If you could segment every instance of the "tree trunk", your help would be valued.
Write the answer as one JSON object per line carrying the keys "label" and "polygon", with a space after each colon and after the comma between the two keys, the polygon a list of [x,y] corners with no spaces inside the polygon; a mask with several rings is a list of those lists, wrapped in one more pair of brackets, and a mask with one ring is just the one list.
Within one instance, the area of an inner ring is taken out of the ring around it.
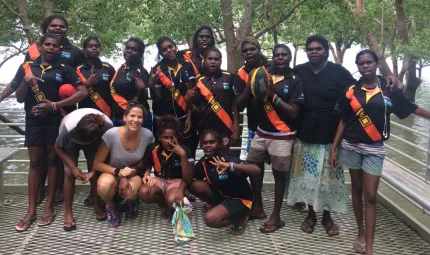
{"label": "tree trunk", "polygon": [[293,67],[294,67],[296,66],[297,54],[299,48],[299,44],[293,44],[294,50],[293,63]]}
{"label": "tree trunk", "polygon": [[274,28],[273,31],[274,45],[275,46],[279,43],[278,34],[278,32],[276,28]]}
{"label": "tree trunk", "polygon": [[26,1],[24,0],[20,0],[18,1],[19,9],[19,16],[25,34],[29,44],[32,44],[34,41],[33,36],[31,30],[31,24],[27,14],[26,7]]}
{"label": "tree trunk", "polygon": [[44,0],[43,5],[44,10],[44,14],[45,18],[52,15],[53,14],[54,2],[53,0]]}
{"label": "tree trunk", "polygon": [[[366,41],[369,47],[370,48],[376,52],[379,57],[383,56],[382,55],[377,41],[373,34],[374,33],[369,32],[366,36]],[[386,77],[393,74],[389,67],[385,59],[384,58],[380,58],[379,61],[379,66],[378,66],[381,73],[384,77]]]}
{"label": "tree trunk", "polygon": [[416,61],[413,59],[411,59],[408,64],[408,69],[405,76],[406,76],[406,82],[407,86],[405,92],[406,97],[413,102],[415,102],[416,91],[421,83],[422,83],[422,80],[416,76]]}
{"label": "tree trunk", "polygon": [[333,59],[335,63],[338,63],[339,62],[337,54],[335,50],[331,44],[329,42],[329,47],[332,54]]}
{"label": "tree trunk", "polygon": [[394,29],[391,27],[388,28],[389,40],[389,48],[392,62],[393,68],[393,74],[397,77],[399,77],[398,62],[396,48],[396,46],[394,42],[396,34],[396,29]]}

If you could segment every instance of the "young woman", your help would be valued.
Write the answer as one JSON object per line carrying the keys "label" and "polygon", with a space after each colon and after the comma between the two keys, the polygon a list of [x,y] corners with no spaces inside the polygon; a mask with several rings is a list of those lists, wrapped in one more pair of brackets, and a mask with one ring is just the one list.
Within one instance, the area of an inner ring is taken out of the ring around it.
{"label": "young woman", "polygon": [[240,235],[244,233],[252,205],[253,197],[251,188],[246,178],[249,175],[256,175],[260,173],[260,169],[255,164],[243,164],[238,158],[222,152],[222,142],[221,138],[217,132],[213,130],[207,130],[200,136],[200,145],[206,155],[199,160],[194,169],[194,176],[195,180],[190,184],[189,190],[202,200],[213,206],[210,210],[206,212],[204,217],[206,225],[213,228],[219,228],[234,224],[230,233],[236,235]]}
{"label": "young woman", "polygon": [[[94,156],[98,149],[100,144],[102,135],[110,128],[112,127],[112,123],[108,116],[95,109],[89,108],[82,108],[72,112],[64,117],[60,126],[60,132],[55,145],[55,150],[65,166],[64,191],[65,209],[63,230],[68,231],[76,229],[76,223],[72,211],[72,207],[75,190],[75,183],[76,179],[84,183],[90,181],[91,185],[92,201],[94,201],[94,208],[97,220],[101,221],[107,218],[104,208],[101,207],[101,202],[97,194],[97,183],[98,175],[93,167]],[[84,174],[78,167],[79,150],[83,150],[87,163],[88,174]]]}
{"label": "young woman", "polygon": [[154,119],[153,132],[158,133],[157,121],[160,117],[168,115],[173,115],[179,120],[181,127],[178,137],[186,146],[190,147],[192,138],[190,130],[191,128],[191,116],[184,98],[186,91],[194,86],[195,75],[191,63],[185,60],[179,53],[176,45],[169,37],[160,37],[157,42],[157,48],[162,59],[151,71],[151,76],[149,84],[153,101],[152,107],[154,114]]}
{"label": "young woman", "polygon": [[[373,50],[367,49],[358,53],[356,57],[356,63],[362,78],[346,90],[339,100],[335,110],[341,117],[330,154],[330,163],[335,172],[337,166],[335,149],[341,142],[340,162],[349,168],[352,186],[352,197],[354,212],[358,227],[358,236],[353,246],[354,250],[360,253],[373,254],[373,244],[376,220],[376,196],[386,151],[383,141],[389,139],[390,123],[390,114],[394,113],[398,117],[403,119],[413,113],[430,120],[430,112],[414,104],[407,99],[400,90],[391,90],[387,85],[385,79],[376,75],[378,64],[378,56]],[[363,194],[365,202],[365,229],[363,225]]]}
{"label": "young woman", "polygon": [[101,52],[101,44],[99,38],[93,36],[87,38],[83,43],[83,48],[86,58],[84,62],[77,67],[76,71],[81,79],[86,85],[89,91],[89,97],[80,102],[79,103],[78,108],[93,108],[103,112],[106,115],[110,117],[112,112],[111,107],[113,102],[109,85],[115,73],[115,69],[109,64],[101,61],[99,57]]}
{"label": "young woman", "polygon": [[[179,203],[183,201],[185,190],[188,184],[192,182],[194,160],[188,148],[180,144],[177,139],[179,131],[179,123],[174,116],[168,115],[158,119],[158,137],[157,141],[148,147],[144,159],[145,172],[142,180],[143,184],[139,191],[139,196],[144,202],[149,203],[156,202],[160,207],[165,208],[164,216],[169,219],[173,214],[173,202]],[[150,173],[153,167],[155,177],[151,177]]]}
{"label": "young woman", "polygon": [[[185,100],[192,111],[193,124],[195,125],[198,134],[202,134],[206,129],[215,129],[223,138],[223,148],[224,152],[228,153],[231,144],[233,144],[239,139],[239,115],[234,96],[232,84],[232,78],[231,73],[221,70],[222,54],[217,48],[208,48],[203,52],[204,61],[203,68],[201,68],[200,76],[195,87],[187,92],[185,96]],[[214,105],[218,106],[215,110],[213,107]]]}
{"label": "young woman", "polygon": [[120,202],[126,205],[125,212],[125,219],[135,219],[138,215],[137,193],[142,183],[141,177],[136,174],[143,171],[142,159],[145,153],[147,146],[155,140],[151,131],[142,127],[143,120],[146,113],[146,109],[143,105],[137,104],[128,104],[124,114],[123,120],[126,125],[109,129],[102,137],[102,141],[94,159],[94,164],[93,168],[101,173],[97,183],[97,191],[102,200],[106,203],[107,220],[108,226],[116,227],[120,225],[121,218],[117,211],[120,209]]}
{"label": "young woman", "polygon": [[203,53],[206,48],[215,47],[215,41],[214,34],[212,28],[206,25],[201,25],[196,31],[193,38],[193,44],[191,50],[186,50],[188,51],[183,52],[183,57],[191,63],[193,67],[194,72],[197,78],[199,78],[199,74],[200,70],[203,66],[204,60]]}
{"label": "young woman", "polygon": [[[26,216],[16,226],[16,231],[22,231],[26,230],[36,218],[36,206],[37,194],[41,172],[45,169],[46,156],[49,174],[48,183],[48,197],[45,206],[45,210],[39,220],[39,226],[43,226],[51,224],[55,216],[55,212],[53,206],[57,173],[57,156],[54,149],[55,140],[58,134],[64,106],[73,105],[88,96],[88,92],[73,69],[67,65],[63,65],[59,59],[60,45],[60,41],[56,35],[48,33],[42,36],[39,40],[38,48],[40,55],[36,60],[27,62],[20,66],[14,79],[11,85],[17,88],[16,93],[17,101],[21,103],[25,103],[24,107],[26,114],[26,126],[25,145],[28,149],[30,161],[30,166],[28,179],[29,187],[28,191],[29,197],[29,208]],[[77,92],[67,99],[61,100],[58,93],[59,86],[66,83],[76,86]]]}
{"label": "young woman", "polygon": [[111,94],[113,98],[112,115],[114,126],[119,126],[124,125],[123,118],[124,112],[130,101],[136,101],[141,104],[146,108],[146,114],[143,126],[152,131],[152,118],[149,110],[147,85],[149,80],[149,75],[147,71],[143,66],[143,59],[145,48],[145,44],[141,39],[132,37],[127,40],[123,53],[125,62],[115,73],[110,84]]}

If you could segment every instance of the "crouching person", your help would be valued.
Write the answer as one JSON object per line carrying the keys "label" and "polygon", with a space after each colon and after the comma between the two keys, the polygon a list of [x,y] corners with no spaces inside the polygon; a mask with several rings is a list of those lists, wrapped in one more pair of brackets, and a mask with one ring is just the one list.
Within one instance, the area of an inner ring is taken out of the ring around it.
{"label": "crouching person", "polygon": [[231,234],[236,235],[240,235],[244,233],[252,205],[253,195],[250,185],[246,179],[248,175],[256,175],[260,174],[260,170],[256,164],[242,164],[239,158],[226,154],[222,152],[222,141],[220,136],[215,130],[207,130],[201,135],[200,142],[200,146],[203,150],[205,154],[196,165],[194,169],[194,179],[189,188],[192,193],[205,202],[213,207],[206,213],[204,218],[207,226],[214,228],[224,227],[233,224]]}
{"label": "crouching person", "polygon": [[[97,110],[90,108],[83,108],[74,111],[63,118],[60,127],[59,135],[56,141],[55,150],[65,165],[64,186],[64,191],[65,209],[63,230],[68,231],[76,229],[76,223],[72,213],[72,207],[75,190],[75,179],[79,180],[83,184],[90,181],[96,216],[96,220],[106,220],[106,215],[105,210],[101,206],[100,200],[96,192],[98,176],[93,167],[94,156],[98,149],[103,134],[113,126],[108,116]],[[79,150],[83,150],[87,163],[88,174],[83,173],[78,167]]]}
{"label": "crouching person", "polygon": [[[177,119],[174,116],[168,115],[160,118],[157,123],[158,141],[150,145],[146,151],[144,159],[145,171],[142,181],[144,182],[139,191],[139,195],[140,199],[147,203],[155,203],[165,209],[164,214],[165,218],[170,219],[173,214],[173,202],[182,203],[184,196],[184,192],[187,186],[192,180],[194,159],[189,149],[178,142],[177,137],[179,133],[180,125]],[[151,177],[150,173],[153,166],[155,177]]]}
{"label": "crouching person", "polygon": [[[142,183],[141,177],[136,174],[143,170],[142,159],[149,144],[155,141],[151,131],[145,128],[141,127],[146,111],[142,104],[129,104],[126,110],[123,119],[126,126],[115,127],[110,129],[103,135],[101,143],[94,160],[94,168],[101,173],[97,183],[97,192],[101,198],[106,204],[107,222],[109,227],[116,227],[120,225],[121,217],[118,213],[120,211],[125,211],[125,219],[135,219],[138,215],[137,193]],[[120,204],[125,205],[121,208]]]}

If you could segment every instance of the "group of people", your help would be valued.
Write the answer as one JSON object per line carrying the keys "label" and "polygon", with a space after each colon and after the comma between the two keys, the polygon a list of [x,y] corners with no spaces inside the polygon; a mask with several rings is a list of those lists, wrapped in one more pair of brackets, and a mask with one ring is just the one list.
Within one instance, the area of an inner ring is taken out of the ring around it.
{"label": "group of people", "polygon": [[[232,225],[231,234],[242,235],[249,220],[267,219],[261,195],[264,173],[264,163],[271,163],[275,182],[274,207],[269,218],[259,229],[264,233],[271,233],[285,226],[280,214],[284,197],[289,205],[307,206],[308,214],[300,227],[304,232],[312,233],[317,222],[316,211],[323,211],[321,223],[329,236],[338,235],[340,230],[331,217],[331,212],[346,212],[346,190],[343,166],[350,168],[353,206],[359,232],[353,246],[355,252],[372,254],[376,215],[376,194],[386,151],[383,142],[388,139],[391,112],[403,119],[413,113],[430,119],[430,112],[411,103],[398,88],[399,80],[377,76],[378,56],[371,50],[364,50],[357,54],[356,63],[362,77],[357,82],[343,66],[329,62],[329,42],[320,35],[309,35],[305,48],[309,62],[290,68],[291,52],[288,46],[281,44],[274,46],[271,62],[262,54],[259,42],[251,37],[244,39],[240,46],[245,65],[234,73],[221,70],[222,54],[216,47],[212,28],[200,26],[195,33],[191,50],[180,51],[170,37],[161,37],[156,43],[161,61],[147,73],[142,63],[146,44],[139,38],[130,38],[126,41],[123,55],[125,63],[117,70],[100,60],[102,44],[96,36],[84,40],[82,51],[67,40],[68,22],[63,16],[53,15],[45,19],[41,25],[43,36],[28,49],[25,63],[20,66],[14,79],[2,93],[1,100],[15,91],[18,102],[23,102],[26,114],[25,145],[28,149],[30,164],[28,183],[29,205],[27,215],[15,225],[17,231],[26,231],[36,219],[36,205],[39,186],[45,182],[43,173],[48,171],[48,193],[44,211],[38,221],[39,227],[51,224],[55,216],[53,202],[60,173],[64,170],[63,187],[65,206],[64,231],[77,229],[72,208],[76,178],[83,183],[90,181],[96,220],[107,220],[108,226],[119,227],[123,213],[126,220],[135,219],[139,213],[139,201],[155,203],[164,209],[163,217],[172,218],[174,203],[181,204],[185,196],[195,195],[204,202],[205,221],[208,226],[217,228]],[[245,162],[230,153],[230,147],[240,139],[239,113],[246,108],[248,120],[248,155]],[[270,74],[266,97],[260,99],[253,96],[250,83],[256,68],[263,68]],[[77,91],[68,98],[60,98],[58,90],[62,84],[72,84]],[[78,158],[82,149],[87,160],[88,174],[78,168]],[[201,159],[195,159],[198,143],[205,154]],[[365,226],[363,222],[363,195],[365,203]],[[152,108],[148,102],[148,90],[152,100]]]}

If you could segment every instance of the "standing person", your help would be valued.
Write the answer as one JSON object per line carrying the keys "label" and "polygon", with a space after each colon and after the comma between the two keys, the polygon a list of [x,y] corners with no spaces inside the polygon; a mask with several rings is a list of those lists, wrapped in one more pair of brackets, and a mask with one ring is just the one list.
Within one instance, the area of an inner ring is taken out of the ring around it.
{"label": "standing person", "polygon": [[[57,155],[54,149],[55,140],[58,134],[64,106],[73,105],[88,96],[88,92],[75,72],[70,66],[62,64],[59,59],[60,45],[60,41],[56,35],[47,33],[39,39],[39,48],[40,56],[34,61],[29,61],[20,66],[15,77],[12,82],[12,87],[17,88],[16,93],[17,101],[21,103],[24,102],[24,107],[26,114],[26,124],[25,145],[28,149],[30,161],[30,166],[28,178],[28,186],[29,206],[27,214],[16,226],[17,231],[26,231],[36,218],[36,205],[39,180],[44,169],[45,165],[45,157],[47,157],[48,173],[48,194],[44,212],[40,218],[38,225],[43,226],[51,224],[55,216],[55,212],[53,206],[57,176]],[[60,86],[66,83],[74,85],[77,90],[73,95],[66,99],[61,100],[58,92]]]}
{"label": "standing person", "polygon": [[198,134],[203,134],[204,130],[215,129],[223,138],[223,148],[224,152],[229,153],[230,145],[235,143],[239,138],[239,115],[234,96],[232,82],[232,75],[228,72],[221,70],[222,55],[218,48],[208,48],[203,52],[204,63],[200,73],[201,75],[197,82],[196,87],[188,91],[185,96],[185,100],[192,111],[195,126]]}
{"label": "standing person", "polygon": [[[164,214],[165,218],[170,219],[174,213],[173,205],[175,202],[178,204],[183,202],[184,194],[186,187],[192,182],[193,174],[194,157],[191,154],[190,150],[185,146],[178,142],[177,137],[180,131],[180,125],[177,119],[173,115],[168,115],[159,118],[157,123],[158,129],[158,139],[147,148],[145,153],[144,160],[145,171],[142,179],[143,183],[139,191],[139,196],[145,203],[157,203],[160,207],[165,209]],[[149,176],[153,167],[155,177]]]}
{"label": "standing person", "polygon": [[207,130],[200,136],[200,145],[205,154],[198,162],[194,169],[194,179],[190,186],[190,191],[202,200],[211,205],[210,209],[205,214],[204,220],[207,226],[214,228],[218,228],[233,225],[230,233],[234,235],[239,235],[244,234],[253,201],[253,196],[251,188],[247,180],[247,176],[258,175],[260,170],[255,164],[245,164],[236,157],[222,152],[222,138],[215,130]]}
{"label": "standing person", "polygon": [[136,101],[141,104],[146,108],[146,113],[144,122],[142,123],[145,128],[152,130],[152,117],[149,109],[149,105],[147,101],[148,97],[148,90],[149,74],[143,66],[143,59],[145,48],[144,42],[139,38],[131,37],[126,41],[123,55],[125,62],[115,73],[110,83],[111,95],[113,99],[112,114],[112,119],[115,126],[119,126],[124,125],[123,118],[124,112],[130,101]]}
{"label": "standing person", "polygon": [[[259,120],[259,122],[255,137],[251,140],[251,146],[247,159],[248,163],[261,164],[269,157],[272,165],[272,171],[275,182],[275,203],[272,214],[268,221],[259,228],[262,233],[271,233],[285,226],[285,222],[281,220],[280,215],[285,188],[287,182],[286,173],[290,170],[292,149],[296,136],[297,123],[296,119],[300,108],[305,100],[303,93],[303,87],[300,79],[289,66],[291,59],[291,51],[285,44],[279,44],[274,47],[273,52],[273,64],[270,70],[270,75],[271,83],[268,95],[264,100],[258,102],[258,111],[254,113]],[[251,97],[251,89],[248,85],[241,97]],[[261,175],[256,178],[251,175],[251,179],[255,184],[263,179],[264,170]]]}
{"label": "standing person", "polygon": [[162,59],[151,71],[151,76],[149,84],[153,101],[152,107],[154,114],[154,119],[153,132],[158,133],[157,121],[161,116],[171,115],[175,116],[179,121],[181,125],[181,129],[178,135],[178,139],[182,141],[186,146],[190,148],[192,144],[191,119],[190,112],[185,101],[184,97],[188,89],[194,87],[195,77],[191,63],[183,58],[181,54],[178,54],[178,50],[176,45],[170,38],[162,36],[157,42],[157,48]]}
{"label": "standing person", "polygon": [[[241,42],[241,49],[242,55],[245,61],[245,65],[240,68],[233,77],[233,87],[239,112],[242,111],[246,106],[248,121],[248,131],[247,152],[249,152],[251,141],[255,135],[259,120],[255,114],[258,110],[258,104],[256,99],[251,96],[243,95],[249,81],[249,76],[252,70],[259,67],[263,67],[267,64],[267,60],[261,52],[261,47],[258,41],[254,37],[249,37]],[[255,199],[251,213],[250,219],[263,219],[267,217],[263,209],[261,192],[263,179],[257,180],[259,176],[255,176],[251,181],[251,184]],[[264,163],[259,165],[261,171],[264,171]]]}
{"label": "standing person", "polygon": [[[384,140],[389,140],[390,124],[390,117],[392,113],[402,119],[413,113],[430,120],[430,112],[409,101],[400,90],[391,90],[387,85],[385,79],[376,75],[379,58],[373,50],[368,49],[358,52],[356,58],[356,63],[362,78],[344,92],[341,96],[334,112],[341,117],[330,154],[330,164],[335,172],[337,168],[337,157],[335,149],[341,143],[340,162],[349,168],[351,179],[353,208],[358,227],[358,236],[352,248],[359,253],[373,254],[373,244],[376,221],[376,196],[386,151]],[[365,229],[363,225],[363,194],[365,202]]]}
{"label": "standing person", "polygon": [[106,203],[107,221],[109,227],[119,227],[121,219],[118,213],[120,205],[119,202],[126,204],[125,213],[125,219],[135,219],[139,214],[137,199],[137,193],[142,183],[142,177],[137,174],[143,171],[142,159],[149,144],[155,141],[151,131],[142,126],[146,112],[146,108],[142,105],[138,104],[128,104],[123,116],[124,126],[116,127],[109,129],[102,137],[102,141],[98,150],[95,156],[93,168],[101,173],[97,183],[97,191],[102,200]]}
{"label": "standing person", "polygon": [[214,34],[212,28],[206,25],[201,25],[196,31],[193,37],[193,43],[191,49],[183,52],[183,57],[191,63],[193,67],[194,72],[197,78],[199,78],[200,69],[203,67],[204,59],[203,54],[206,48],[210,48],[215,46],[215,41]]}
{"label": "standing person", "polygon": [[[93,167],[94,156],[98,149],[100,144],[102,135],[110,128],[112,127],[112,123],[108,116],[95,109],[89,108],[81,108],[65,116],[61,122],[59,135],[56,141],[55,150],[65,166],[64,191],[65,209],[63,230],[68,231],[76,229],[76,223],[72,211],[72,207],[75,190],[75,179],[79,180],[83,184],[90,181],[91,185],[92,200],[94,201],[94,208],[96,215],[96,219],[100,221],[106,219],[106,214],[104,210],[101,206],[100,199],[97,193],[97,183],[98,175]],[[79,150],[83,150],[87,163],[88,174],[84,174],[78,167]]]}
{"label": "standing person", "polygon": [[98,37],[91,36],[84,40],[83,44],[83,48],[86,58],[84,62],[77,67],[76,71],[80,78],[86,85],[89,91],[89,97],[78,103],[78,108],[92,108],[101,111],[110,118],[112,115],[112,110],[111,108],[113,101],[110,91],[110,87],[109,85],[115,73],[115,69],[109,64],[100,60],[101,48],[101,44]]}

